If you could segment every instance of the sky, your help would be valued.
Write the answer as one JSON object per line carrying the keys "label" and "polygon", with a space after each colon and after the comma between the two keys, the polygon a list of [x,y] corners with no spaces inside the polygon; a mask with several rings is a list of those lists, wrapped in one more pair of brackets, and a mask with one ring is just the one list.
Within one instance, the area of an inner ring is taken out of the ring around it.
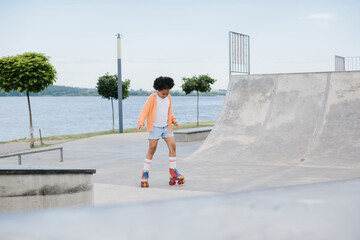
{"label": "sky", "polygon": [[250,35],[250,64],[251,74],[334,71],[334,56],[360,56],[360,0],[329,1],[321,0],[284,1],[186,0],[177,1],[167,0],[131,0],[104,0],[100,1],[64,0],[0,0],[0,57],[15,55],[27,52],[38,52],[50,57],[50,61],[57,71],[56,85],[91,88],[95,87],[98,78],[106,73],[117,74],[117,53],[116,34],[121,33],[122,79],[131,79],[131,89],[139,89],[152,90],[153,80],[159,76],[171,76],[175,81],[175,90],[181,89],[182,78],[205,74],[217,80],[212,89],[227,89],[229,77],[229,31]]}

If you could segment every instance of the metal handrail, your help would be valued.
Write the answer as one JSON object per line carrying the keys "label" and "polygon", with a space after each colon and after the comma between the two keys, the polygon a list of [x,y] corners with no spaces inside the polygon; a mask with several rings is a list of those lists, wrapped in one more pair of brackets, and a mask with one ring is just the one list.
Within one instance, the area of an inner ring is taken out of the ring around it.
{"label": "metal handrail", "polygon": [[22,165],[22,163],[21,156],[24,155],[32,154],[36,153],[52,151],[56,150],[60,150],[60,162],[64,162],[63,157],[63,147],[60,147],[56,148],[46,149],[34,151],[24,152],[19,153],[11,154],[0,156],[0,158],[6,158],[11,157],[18,156],[18,164],[21,165]]}

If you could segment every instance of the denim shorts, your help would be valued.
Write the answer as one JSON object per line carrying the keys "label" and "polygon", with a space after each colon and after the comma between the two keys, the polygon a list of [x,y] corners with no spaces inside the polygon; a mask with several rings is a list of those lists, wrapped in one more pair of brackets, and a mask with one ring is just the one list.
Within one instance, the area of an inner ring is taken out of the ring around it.
{"label": "denim shorts", "polygon": [[174,136],[173,132],[169,132],[168,127],[168,126],[161,127],[153,126],[153,131],[149,131],[149,139],[157,139],[170,137],[174,137]]}

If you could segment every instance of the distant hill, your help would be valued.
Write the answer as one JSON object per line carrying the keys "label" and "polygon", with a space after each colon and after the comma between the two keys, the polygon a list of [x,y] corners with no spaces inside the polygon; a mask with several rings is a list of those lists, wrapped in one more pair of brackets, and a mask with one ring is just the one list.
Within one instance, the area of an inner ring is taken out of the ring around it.
{"label": "distant hill", "polygon": [[[93,88],[82,88],[62,86],[52,85],[47,88],[43,91],[38,93],[30,93],[30,96],[99,96],[97,89]],[[147,96],[156,91],[147,91],[142,89],[138,90],[130,89],[130,96]],[[226,90],[215,90],[211,92],[207,93],[201,93],[200,96],[222,96],[226,95]],[[26,96],[26,92],[20,93],[16,91],[11,91],[10,93],[0,92],[0,96]],[[173,96],[185,96],[185,93],[181,91],[176,90],[169,93]],[[193,96],[197,94],[194,92],[188,95]]]}
{"label": "distant hill", "polygon": [[[43,91],[38,93],[30,93],[30,96],[99,96],[97,89],[71,87],[63,86],[52,85],[47,88]],[[4,92],[0,92],[0,96],[26,96],[26,92],[22,92],[22,93],[16,91],[12,91],[8,93]]]}

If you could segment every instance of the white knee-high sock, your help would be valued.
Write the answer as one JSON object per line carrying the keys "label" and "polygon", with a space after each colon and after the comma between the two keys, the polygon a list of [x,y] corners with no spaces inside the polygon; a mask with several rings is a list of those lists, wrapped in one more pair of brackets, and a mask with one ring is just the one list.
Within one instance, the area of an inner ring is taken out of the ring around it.
{"label": "white knee-high sock", "polygon": [[149,171],[150,169],[151,164],[152,160],[146,159],[145,160],[144,165],[144,169],[145,171]]}
{"label": "white knee-high sock", "polygon": [[176,157],[169,157],[169,168],[176,168]]}

